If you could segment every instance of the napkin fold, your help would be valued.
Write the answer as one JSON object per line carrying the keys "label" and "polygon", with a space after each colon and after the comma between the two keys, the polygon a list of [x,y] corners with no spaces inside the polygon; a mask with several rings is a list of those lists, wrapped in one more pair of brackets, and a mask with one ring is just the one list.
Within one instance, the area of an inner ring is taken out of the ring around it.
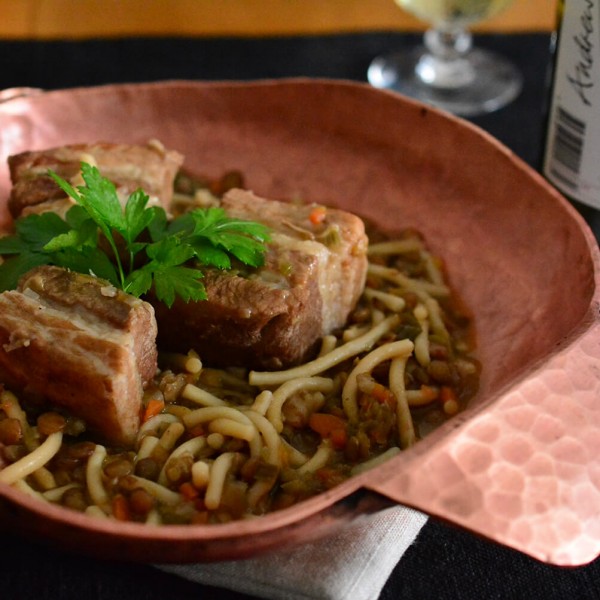
{"label": "napkin fold", "polygon": [[331,537],[251,559],[205,564],[177,565],[161,565],[160,568],[195,582],[231,590],[272,600],[376,600],[395,566],[406,550],[412,543],[427,520],[427,516],[415,510],[401,506],[394,506],[372,515],[361,524],[344,530]]}

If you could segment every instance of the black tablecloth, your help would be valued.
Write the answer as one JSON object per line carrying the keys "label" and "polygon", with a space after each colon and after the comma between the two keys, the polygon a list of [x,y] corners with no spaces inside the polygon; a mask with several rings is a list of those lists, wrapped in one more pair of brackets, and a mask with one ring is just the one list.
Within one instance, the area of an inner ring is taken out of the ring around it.
{"label": "black tablecloth", "polygon": [[[365,81],[368,64],[378,54],[412,46],[419,41],[416,35],[380,33],[370,34],[253,39],[135,39],[74,42],[0,42],[0,87],[29,86],[51,89],[116,82],[151,81],[167,79],[236,80],[298,76],[337,78]],[[551,600],[600,598],[600,559],[587,566],[570,569],[550,566],[431,518],[395,569],[381,595],[382,600],[403,598],[432,599],[539,599]],[[0,531],[0,597],[17,600],[69,600],[89,598],[99,600],[175,600],[193,598],[240,600],[247,596],[194,584],[147,566],[104,562],[48,548]],[[499,51],[519,65],[524,74],[525,88],[512,105],[489,115],[472,119],[537,169],[540,164],[550,45],[549,35],[479,36],[476,43]],[[598,237],[600,233],[598,213],[583,209]]]}

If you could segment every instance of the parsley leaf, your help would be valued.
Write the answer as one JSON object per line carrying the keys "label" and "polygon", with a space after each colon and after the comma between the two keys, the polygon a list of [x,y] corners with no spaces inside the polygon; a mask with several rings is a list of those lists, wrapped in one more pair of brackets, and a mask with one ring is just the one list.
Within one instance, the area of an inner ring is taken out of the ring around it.
{"label": "parsley leaf", "polygon": [[201,263],[220,268],[230,268],[229,254],[246,264],[255,267],[260,267],[264,262],[264,244],[269,238],[269,230],[264,224],[233,219],[228,217],[223,209],[213,207],[205,210],[194,210],[184,215],[170,224],[167,231],[172,235],[177,233],[183,240],[195,249],[195,256]]}
{"label": "parsley leaf", "polygon": [[120,232],[128,243],[133,243],[136,238],[143,232],[155,216],[155,211],[146,210],[146,206],[149,200],[149,196],[141,190],[136,190],[129,198],[126,204],[124,217],[126,226],[125,230]]}
{"label": "parsley leaf", "polygon": [[55,213],[48,212],[39,215],[33,214],[17,221],[15,225],[16,235],[22,242],[26,244],[31,251],[39,252],[43,251],[44,246],[54,238],[59,235],[66,233],[69,229],[69,225]]}
{"label": "parsley leaf", "polygon": [[138,297],[153,291],[155,297],[170,307],[178,296],[185,302],[206,299],[206,291],[202,283],[203,274],[200,266],[230,270],[233,258],[253,267],[262,266],[269,236],[269,228],[259,223],[229,218],[222,208],[196,209],[170,221],[164,209],[154,206],[148,207],[149,197],[142,189],[133,192],[123,207],[113,183],[102,176],[96,167],[82,162],[81,172],[85,185],[74,187],[51,170],[48,174],[64,192],[76,202],[63,219],[51,212],[20,218],[15,222],[15,234],[0,238],[0,254],[7,257],[0,265],[0,290],[13,289],[22,275],[35,266],[53,264],[84,273],[91,273]]}
{"label": "parsley leaf", "polygon": [[20,277],[34,267],[52,263],[44,249],[47,243],[59,236],[63,235],[69,230],[69,226],[57,215],[53,213],[44,213],[40,215],[34,214],[18,220],[15,225],[16,234],[0,238],[0,255],[8,256],[0,266],[0,291],[14,289]]}
{"label": "parsley leaf", "polygon": [[53,255],[52,260],[52,264],[63,267],[76,272],[87,273],[106,280],[113,284],[115,287],[119,287],[119,278],[115,266],[108,256],[102,250],[97,247],[91,247],[87,246],[78,250],[74,248],[67,248]]}
{"label": "parsley leaf", "polygon": [[86,185],[75,188],[50,169],[49,175],[62,190],[82,207],[93,221],[100,229],[112,250],[113,256],[117,264],[121,287],[124,287],[125,276],[118,247],[113,234],[113,229],[122,234],[125,230],[125,217],[113,183],[102,176],[97,168],[82,162],[81,167],[82,177]]}
{"label": "parsley leaf", "polygon": [[173,303],[177,294],[186,302],[193,300],[206,300],[206,293],[203,285],[199,280],[204,276],[200,270],[183,266],[187,262],[195,255],[193,251],[189,246],[183,245],[176,237],[167,237],[160,241],[147,246],[146,253],[151,260],[141,268],[132,273],[125,288],[126,291],[135,295],[141,295],[147,292],[154,284],[154,290],[156,297],[170,307]]}
{"label": "parsley leaf", "polygon": [[0,290],[3,291],[16,288],[19,279],[24,274],[35,267],[48,264],[48,262],[43,254],[26,251],[18,255],[12,257],[4,261],[0,266]]}

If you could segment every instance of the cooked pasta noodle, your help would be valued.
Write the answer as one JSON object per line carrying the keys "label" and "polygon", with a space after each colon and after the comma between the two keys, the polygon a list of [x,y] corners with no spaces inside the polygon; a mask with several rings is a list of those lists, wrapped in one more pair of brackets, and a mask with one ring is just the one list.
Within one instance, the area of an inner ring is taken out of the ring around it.
{"label": "cooked pasta noodle", "polygon": [[166,413],[159,414],[151,418],[145,423],[141,427],[138,433],[138,439],[141,439],[145,436],[151,434],[155,435],[162,429],[172,423],[178,422],[179,420],[176,416]]}
{"label": "cooked pasta noodle", "polygon": [[226,439],[224,435],[218,432],[212,432],[207,435],[207,443],[212,449],[218,450],[222,448],[225,443]]}
{"label": "cooked pasta noodle", "polygon": [[384,312],[374,307],[371,307],[371,322],[373,326],[375,326],[381,323],[385,320],[386,317]]}
{"label": "cooked pasta noodle", "polygon": [[192,409],[188,407],[174,404],[167,404],[164,409],[165,413],[173,416],[177,419],[181,421],[186,414],[191,413]]}
{"label": "cooked pasta noodle", "polygon": [[191,439],[177,447],[169,456],[166,460],[164,465],[158,477],[158,482],[162,485],[167,485],[168,483],[166,472],[168,466],[172,460],[189,453],[191,457],[197,456],[202,449],[206,446],[207,442],[205,438],[199,436]]}
{"label": "cooked pasta noodle", "polygon": [[392,315],[359,337],[312,361],[298,367],[283,371],[271,372],[264,372],[250,371],[249,381],[252,385],[261,386],[268,386],[277,385],[296,378],[309,377],[323,372],[350,358],[370,349],[381,337],[387,333],[398,323],[397,315]]}
{"label": "cooked pasta noodle", "polygon": [[321,346],[318,357],[320,357],[327,354],[333,350],[334,350],[337,344],[337,338],[333,335],[327,335],[322,338],[321,342]]}
{"label": "cooked pasta noodle", "polygon": [[407,359],[408,355],[393,358],[390,365],[389,378],[390,390],[393,394],[396,400],[397,404],[396,408],[398,424],[398,434],[401,448],[405,449],[415,444],[416,438],[413,421],[406,393],[404,378]]}
{"label": "cooked pasta noodle", "polygon": [[193,464],[191,471],[192,479],[194,486],[198,489],[202,489],[206,487],[208,483],[210,476],[210,466],[204,461],[198,461]]}
{"label": "cooked pasta noodle", "polygon": [[99,507],[95,505],[90,505],[84,511],[86,514],[95,518],[101,518],[105,519],[108,518],[107,514]]}
{"label": "cooked pasta noodle", "polygon": [[178,422],[174,422],[169,425],[159,440],[158,444],[166,450],[171,450],[175,445],[177,441],[185,431],[185,428],[182,423]]}
{"label": "cooked pasta noodle", "polygon": [[266,414],[269,420],[279,433],[283,428],[283,421],[281,417],[281,410],[284,403],[291,395],[301,391],[332,391],[334,383],[332,379],[320,377],[300,377],[298,378],[289,380],[282,384],[274,393]]}
{"label": "cooked pasta noodle", "polygon": [[260,454],[261,445],[256,429],[246,415],[234,408],[223,406],[221,407],[206,407],[198,409],[185,416],[184,421],[185,425],[189,428],[199,424],[221,418],[229,419],[245,425],[249,425],[253,429],[254,433],[251,438],[246,440],[249,444],[251,456],[256,456]]}
{"label": "cooked pasta noodle", "polygon": [[38,487],[42,489],[43,491],[55,488],[56,486],[56,481],[54,476],[49,470],[44,467],[40,467],[32,473],[32,477],[36,483]]}
{"label": "cooked pasta noodle", "polygon": [[147,516],[145,520],[145,523],[149,525],[159,525],[163,522],[159,512],[155,509],[153,509],[149,511]]}
{"label": "cooked pasta noodle", "polygon": [[107,505],[109,501],[108,495],[104,487],[102,479],[102,464],[107,454],[105,446],[98,444],[87,463],[86,476],[87,487],[92,501],[95,504],[102,507]]}
{"label": "cooked pasta noodle", "polygon": [[163,353],[162,357],[162,361],[172,367],[187,371],[188,373],[197,374],[202,370],[202,362],[199,357],[195,352],[191,351],[185,355],[170,353]]}
{"label": "cooked pasta noodle", "polygon": [[268,480],[258,480],[251,486],[247,493],[247,499],[249,507],[255,508],[262,499],[269,493],[272,488],[272,482]]}
{"label": "cooked pasta noodle", "polygon": [[42,493],[42,496],[47,500],[51,502],[56,502],[60,501],[65,492],[71,489],[77,488],[81,487],[75,483],[71,483],[59,487],[55,487]]}
{"label": "cooked pasta noodle", "polygon": [[446,343],[450,340],[450,335],[445,324],[444,324],[439,304],[437,300],[427,296],[424,301],[432,331]]}
{"label": "cooked pasta noodle", "polygon": [[271,422],[262,415],[252,410],[250,410],[245,412],[246,416],[251,420],[261,435],[268,452],[266,460],[271,464],[280,465],[281,463],[281,441],[277,431]]}
{"label": "cooked pasta noodle", "polygon": [[349,327],[344,330],[342,337],[342,342],[346,343],[356,339],[365,334],[368,333],[371,327],[370,325],[364,325],[360,326],[356,324],[355,326]]}
{"label": "cooked pasta noodle", "polygon": [[136,462],[140,460],[144,459],[150,456],[153,452],[159,442],[159,438],[151,435],[147,435],[142,438],[138,451],[136,455]]}
{"label": "cooked pasta noodle", "polygon": [[323,443],[309,460],[297,469],[298,473],[302,475],[306,474],[310,472],[314,472],[326,465],[333,452],[331,448],[328,444]]}
{"label": "cooked pasta noodle", "polygon": [[204,406],[227,406],[226,402],[215,396],[209,392],[191,384],[187,384],[183,390],[182,395],[185,399],[192,401],[196,404]]}
{"label": "cooked pasta noodle", "polygon": [[224,406],[220,407],[206,407],[194,410],[184,417],[184,423],[189,428],[199,424],[221,418],[227,418],[243,424],[251,424],[247,416],[237,409],[232,407]]}
{"label": "cooked pasta noodle", "polygon": [[430,363],[429,344],[429,327],[428,312],[423,304],[418,304],[415,308],[413,312],[419,324],[421,330],[415,339],[414,344],[415,357],[420,364],[425,367]]}
{"label": "cooked pasta noodle", "polygon": [[342,402],[344,410],[350,421],[358,421],[358,409],[356,396],[358,387],[357,384],[357,378],[359,374],[371,372],[378,364],[393,358],[405,357],[412,352],[414,345],[410,340],[402,340],[392,343],[383,345],[367,354],[354,368],[349,375],[342,391]]}
{"label": "cooked pasta noodle", "polygon": [[0,482],[10,484],[23,479],[47,463],[59,450],[62,440],[62,432],[57,432],[48,436],[44,442],[29,454],[17,461],[6,467],[0,471]]}
{"label": "cooked pasta noodle", "polygon": [[13,487],[34,498],[41,501],[45,500],[44,496],[37,491],[32,488],[24,479],[19,479],[13,483]]}
{"label": "cooked pasta noodle", "polygon": [[133,481],[139,485],[142,488],[146,490],[153,496],[165,504],[173,506],[181,502],[181,495],[156,482],[140,477],[132,476]]}
{"label": "cooked pasta noodle", "polygon": [[285,449],[289,463],[293,467],[297,467],[301,466],[306,463],[310,459],[306,455],[291,445],[284,439],[286,438],[281,438],[282,445]]}
{"label": "cooked pasta noodle", "polygon": [[406,301],[401,297],[388,292],[384,292],[377,290],[367,288],[364,293],[365,297],[371,300],[375,299],[381,302],[390,310],[394,312],[399,312],[403,310],[406,305]]}
{"label": "cooked pasta noodle", "polygon": [[406,390],[406,396],[409,406],[416,407],[430,404],[432,402],[437,399],[439,392],[436,388],[425,386],[421,386],[421,388],[417,390]]}
{"label": "cooked pasta noodle", "polygon": [[440,269],[436,264],[434,259],[430,253],[422,250],[421,255],[423,259],[426,271],[430,280],[435,284],[442,286],[444,285],[444,278],[442,273]]}
{"label": "cooked pasta noodle", "polygon": [[417,292],[422,291],[434,296],[447,296],[451,293],[449,289],[446,285],[411,279],[396,269],[378,265],[370,264],[367,272],[372,275],[377,276],[390,281],[408,290]]}
{"label": "cooked pasta noodle", "polygon": [[234,453],[229,452],[221,455],[215,460],[211,468],[204,502],[208,509],[216,509],[220,503],[226,476],[231,468],[235,457]]}
{"label": "cooked pasta noodle", "polygon": [[273,392],[270,390],[262,390],[256,397],[251,407],[253,411],[264,416],[267,412],[273,398]]}
{"label": "cooked pasta noodle", "polygon": [[209,431],[212,433],[219,433],[224,436],[228,436],[241,439],[250,442],[256,437],[256,431],[255,427],[238,422],[228,418],[218,418],[213,420],[209,424]]}

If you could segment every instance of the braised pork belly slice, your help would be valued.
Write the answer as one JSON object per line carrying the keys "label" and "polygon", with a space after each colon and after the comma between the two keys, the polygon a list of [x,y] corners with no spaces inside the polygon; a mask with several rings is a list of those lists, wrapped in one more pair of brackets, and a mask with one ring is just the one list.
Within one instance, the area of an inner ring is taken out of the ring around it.
{"label": "braised pork belly slice", "polygon": [[139,427],[139,416],[144,387],[155,374],[157,366],[156,323],[152,306],[118,290],[101,279],[68,271],[59,267],[43,266],[30,271],[21,279],[18,289],[0,294],[0,379],[18,393],[46,401],[84,419],[89,429],[96,432],[109,442],[125,445],[133,443]]}
{"label": "braised pork belly slice", "polygon": [[344,325],[350,312],[354,307],[364,288],[367,269],[367,252],[368,242],[363,221],[355,215],[346,211],[312,204],[290,203],[264,199],[246,190],[236,189],[227,192],[222,201],[222,206],[230,217],[261,222],[271,228],[274,248],[279,257],[279,270],[286,269],[285,254],[294,251],[317,259],[317,282],[322,303],[321,310],[321,335],[325,335]]}
{"label": "braised pork belly slice", "polygon": [[124,202],[132,192],[141,187],[150,197],[152,203],[161,205],[167,210],[172,200],[174,179],[183,161],[183,156],[176,151],[166,150],[157,140],[144,145],[135,145],[104,143],[70,145],[39,151],[29,151],[8,157],[8,161],[11,180],[13,184],[8,204],[11,213],[14,218],[34,212],[53,211],[63,216],[73,203],[47,174],[50,168],[73,185],[82,184],[79,165],[83,162],[96,166],[102,175],[114,183],[120,199]]}
{"label": "braised pork belly slice", "polygon": [[206,270],[204,282],[208,297],[206,301],[185,303],[178,300],[171,309],[154,302],[159,330],[159,347],[174,351],[186,352],[193,347],[207,364],[242,366],[259,369],[279,369],[298,364],[313,353],[321,337],[344,325],[364,286],[367,264],[366,251],[368,242],[361,219],[345,211],[309,205],[298,205],[261,198],[248,191],[234,189],[226,193],[221,204],[230,217],[258,221],[268,225],[273,231],[264,267],[255,272]]}

